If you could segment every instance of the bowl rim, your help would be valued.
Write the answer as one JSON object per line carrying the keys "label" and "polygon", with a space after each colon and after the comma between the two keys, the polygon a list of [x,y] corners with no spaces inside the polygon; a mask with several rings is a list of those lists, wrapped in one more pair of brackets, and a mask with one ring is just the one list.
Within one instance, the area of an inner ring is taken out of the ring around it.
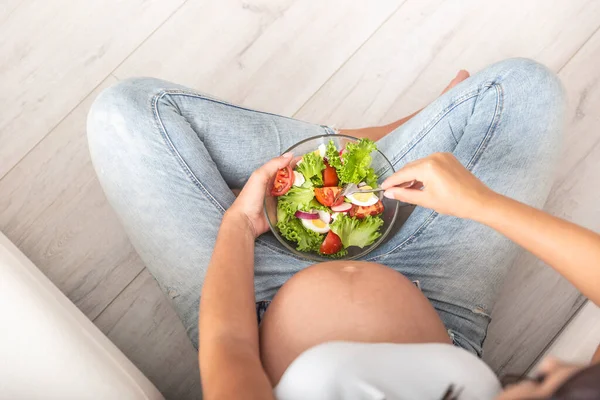
{"label": "bowl rim", "polygon": [[[263,210],[266,219],[271,231],[280,243],[292,253],[291,255],[305,259],[321,262],[343,260],[354,260],[363,257],[379,247],[389,234],[394,226],[398,215],[400,203],[396,201],[393,215],[390,223],[387,228],[378,239],[365,250],[356,255],[339,258],[329,258],[316,253],[300,252],[290,245],[285,238],[280,235],[277,228],[272,224],[267,211],[267,194],[263,202]],[[282,154],[288,153],[293,149],[304,143],[317,139],[328,137],[332,139],[336,137],[342,137],[358,142],[360,138],[344,134],[320,134],[304,139],[296,143],[285,150]],[[395,172],[394,166],[385,155],[385,154],[378,149],[376,151],[381,155],[393,173]]]}

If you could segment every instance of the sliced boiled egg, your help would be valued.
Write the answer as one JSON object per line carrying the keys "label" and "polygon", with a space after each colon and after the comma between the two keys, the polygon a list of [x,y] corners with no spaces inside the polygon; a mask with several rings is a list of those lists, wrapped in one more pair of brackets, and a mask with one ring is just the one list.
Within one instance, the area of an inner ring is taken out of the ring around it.
{"label": "sliced boiled egg", "polygon": [[326,154],[326,146],[325,144],[321,144],[317,147],[319,148],[312,153],[314,153],[318,155],[323,158]]}
{"label": "sliced boiled egg", "polygon": [[[373,193],[357,193],[352,194],[345,197],[350,200],[351,203],[360,206],[370,206],[376,204],[379,200],[378,196]],[[372,189],[370,186],[366,185],[359,189],[364,190]]]}
{"label": "sliced boiled egg", "polygon": [[324,222],[320,219],[301,219],[302,224],[305,228],[315,232],[323,234],[329,232],[330,228],[329,224],[328,224]]}
{"label": "sliced boiled egg", "polygon": [[293,186],[298,186],[296,187],[302,186],[305,182],[305,178],[302,173],[295,171],[293,171],[294,179]]}
{"label": "sliced boiled egg", "polygon": [[320,219],[327,224],[331,222],[331,214],[325,211],[319,210],[317,212],[319,216],[319,220]]}
{"label": "sliced boiled egg", "polygon": [[320,144],[318,147],[319,154],[321,157],[325,157],[326,153],[326,145],[324,144]]}

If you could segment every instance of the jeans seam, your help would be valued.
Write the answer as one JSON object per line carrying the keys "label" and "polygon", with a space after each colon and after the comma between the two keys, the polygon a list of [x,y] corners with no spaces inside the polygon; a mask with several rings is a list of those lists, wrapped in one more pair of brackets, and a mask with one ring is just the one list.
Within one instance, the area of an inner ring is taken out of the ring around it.
{"label": "jeans seam", "polygon": [[222,213],[224,213],[226,209],[212,196],[191,170],[191,169],[174,145],[165,127],[158,108],[158,101],[168,94],[164,91],[156,95],[153,99],[152,103],[153,113],[159,126],[161,134],[167,146],[171,151],[186,174],[192,181],[196,187],[202,191],[204,195],[208,197],[211,203]]}
{"label": "jeans seam", "polygon": [[[478,96],[481,91],[481,87],[473,91],[468,92],[457,99],[447,107],[431,118],[419,134],[410,142],[395,157],[391,159],[390,163],[393,170],[397,163],[429,133],[441,120],[445,116],[455,108],[474,97]],[[384,167],[385,169],[378,171],[378,175],[383,175],[390,169],[389,167]]]}
{"label": "jeans seam", "polygon": [[[164,125],[158,109],[158,101],[167,95],[170,95],[169,91],[160,91],[152,100],[152,110],[161,135],[167,146],[175,157],[187,176],[192,182],[209,200],[217,209],[222,214],[224,214],[226,210],[206,188],[192,171],[179,152],[174,145]],[[293,255],[272,246],[266,242],[258,238],[257,238],[255,242],[279,254],[285,255],[294,257]],[[201,96],[197,96],[199,97],[205,99]]]}
{"label": "jeans seam", "polygon": [[496,89],[497,97],[496,106],[494,112],[494,116],[486,134],[473,155],[466,167],[471,172],[480,158],[483,152],[487,148],[490,141],[496,131],[502,116],[504,108],[504,91],[500,83],[490,83],[484,87]]}
{"label": "jeans seam", "polygon": [[[158,97],[162,97],[165,95],[178,95],[180,96],[197,98],[208,101],[214,103],[224,105],[238,109],[255,113],[277,117],[286,119],[291,121],[302,122],[307,123],[304,121],[300,120],[290,117],[265,111],[257,110],[237,105],[202,94],[183,90],[179,89],[165,89],[159,93]],[[331,134],[329,126],[318,124],[324,130],[326,134]]]}
{"label": "jeans seam", "polygon": [[452,126],[449,121],[448,123],[448,127],[450,131],[450,135],[451,134],[454,140],[456,146],[459,142],[459,141],[456,137],[452,128]]}
{"label": "jeans seam", "polygon": [[[492,122],[487,131],[473,155],[465,167],[467,170],[472,171],[476,164],[487,147],[493,135],[496,131],[503,113],[504,101],[504,91],[502,87],[499,83],[490,83],[482,86],[482,88],[495,88],[497,95],[497,99]],[[373,261],[383,258],[415,241],[423,232],[435,219],[439,214],[433,211],[417,229],[406,239],[397,246],[385,253],[371,258],[366,259],[366,261]],[[469,99],[476,96],[482,89],[478,89],[477,94],[473,96],[466,98],[459,103],[453,103],[453,107],[448,107],[448,112],[460,104]],[[439,120],[429,128],[426,133],[421,136],[420,140],[439,123]],[[403,156],[398,158],[393,164],[401,159],[406,153]],[[444,112],[440,119],[447,114]],[[419,142],[417,141],[415,145]]]}
{"label": "jeans seam", "polygon": [[429,120],[427,125],[415,139],[407,144],[403,150],[402,150],[392,159],[391,164],[394,166],[413,148],[424,138],[430,133],[433,128],[449,113],[457,107],[467,101],[479,95],[481,88],[478,88],[477,90],[469,92],[458,98],[458,99]]}

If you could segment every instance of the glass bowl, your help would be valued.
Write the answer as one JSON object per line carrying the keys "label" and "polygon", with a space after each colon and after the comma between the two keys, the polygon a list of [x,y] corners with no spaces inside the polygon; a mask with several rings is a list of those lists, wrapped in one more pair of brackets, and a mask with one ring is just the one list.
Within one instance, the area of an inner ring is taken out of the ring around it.
{"label": "glass bowl", "polygon": [[[352,246],[348,248],[348,254],[336,260],[350,260],[359,258],[364,256],[372,251],[385,241],[393,226],[398,214],[399,206],[399,202],[380,196],[384,206],[384,212],[381,216],[384,222],[380,230],[382,235],[372,244],[363,248]],[[276,226],[277,222],[277,197],[270,195],[269,189],[265,197],[264,209],[271,231],[283,246],[296,256],[315,261],[331,261],[335,259],[310,252],[302,252],[296,250],[296,243],[289,241],[280,235],[279,230]],[[335,135],[322,135],[311,137],[299,142],[288,149],[284,152],[292,152],[295,160],[305,154],[314,151],[322,144],[327,145],[332,139],[339,150],[344,148],[347,143],[353,142],[357,142],[358,138],[346,135],[337,134]],[[378,150],[371,154],[372,158],[371,166],[379,177],[378,184],[381,184],[385,179],[393,174],[394,170],[392,165],[382,152]]]}

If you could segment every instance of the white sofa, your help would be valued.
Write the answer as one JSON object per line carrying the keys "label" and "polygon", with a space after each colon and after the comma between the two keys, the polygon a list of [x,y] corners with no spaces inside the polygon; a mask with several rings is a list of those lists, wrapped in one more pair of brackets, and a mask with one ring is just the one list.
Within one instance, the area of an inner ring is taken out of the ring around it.
{"label": "white sofa", "polygon": [[153,385],[90,320],[39,271],[4,235],[0,234],[0,398],[13,400],[56,399],[66,400],[75,399],[162,399],[163,397]]}

